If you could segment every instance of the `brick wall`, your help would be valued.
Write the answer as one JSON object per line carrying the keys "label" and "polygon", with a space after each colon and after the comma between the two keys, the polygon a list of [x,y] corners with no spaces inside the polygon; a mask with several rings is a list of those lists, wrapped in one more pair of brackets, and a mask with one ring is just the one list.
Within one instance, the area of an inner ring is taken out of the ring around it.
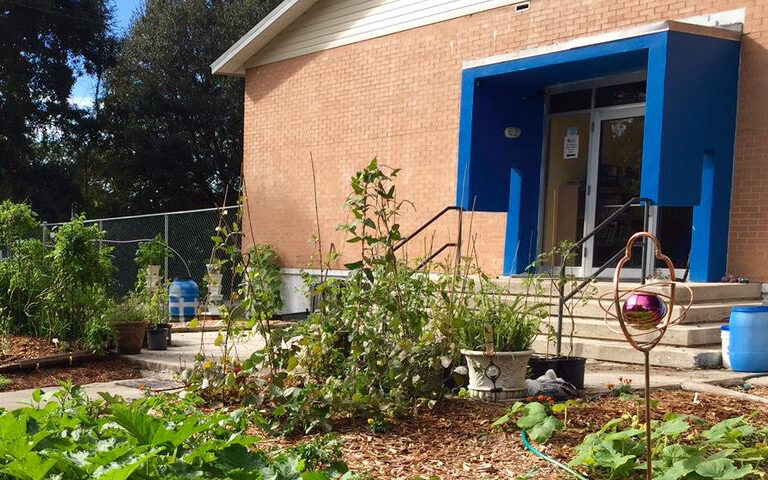
{"label": "brick wall", "polygon": [[[308,239],[316,233],[310,154],[314,157],[318,185],[317,198],[324,247],[331,243],[344,254],[344,260],[355,260],[354,247],[346,244],[334,227],[347,219],[343,205],[350,176],[376,155],[382,163],[403,168],[398,185],[401,197],[413,200],[417,209],[404,215],[402,232],[407,233],[447,205],[455,203],[461,65],[463,61],[548,44],[636,25],[746,7],[747,16],[744,29],[729,258],[729,272],[768,281],[768,115],[768,1],[533,0],[531,10],[516,14],[510,6],[248,70],[246,80],[244,169],[256,241],[273,243],[286,266],[299,267],[309,264],[314,246]],[[504,251],[505,213],[477,213],[472,219],[477,255],[487,273],[501,273]],[[416,243],[409,256],[421,255],[425,243],[437,246],[456,233],[454,219],[445,219]]]}

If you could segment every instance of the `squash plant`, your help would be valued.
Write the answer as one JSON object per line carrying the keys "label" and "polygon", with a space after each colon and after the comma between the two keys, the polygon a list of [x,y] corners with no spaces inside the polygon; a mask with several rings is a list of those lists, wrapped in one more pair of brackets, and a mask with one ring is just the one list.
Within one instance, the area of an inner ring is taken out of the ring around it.
{"label": "squash plant", "polygon": [[[768,465],[768,428],[760,428],[751,423],[752,417],[741,416],[728,419],[714,425],[709,425],[701,418],[669,413],[660,421],[654,421],[652,427],[654,477],[663,480],[734,480],[744,478],[758,478],[758,472],[765,472]],[[587,467],[592,473],[592,477],[613,479],[632,478],[645,471],[645,428],[639,423],[637,415],[628,415],[610,420],[599,431],[586,436],[581,444],[575,448],[576,457],[569,464],[573,467]]]}
{"label": "squash plant", "polygon": [[105,394],[98,400],[88,400],[79,387],[66,383],[63,389],[49,395],[36,390],[29,406],[12,411],[0,411],[0,477],[24,480],[41,480],[45,478],[123,480],[130,478],[155,479],[180,479],[184,478],[304,480],[357,479],[341,460],[337,442],[320,440],[301,447],[269,451],[259,449],[258,438],[246,433],[247,422],[242,410],[209,412],[198,411],[199,400],[193,394],[183,398],[173,395],[148,396],[129,403],[119,397]]}

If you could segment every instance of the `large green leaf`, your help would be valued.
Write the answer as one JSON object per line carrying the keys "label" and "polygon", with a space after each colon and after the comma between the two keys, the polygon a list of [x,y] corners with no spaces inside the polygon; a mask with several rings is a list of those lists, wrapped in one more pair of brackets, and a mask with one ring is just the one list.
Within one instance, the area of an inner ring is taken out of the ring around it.
{"label": "large green leaf", "polygon": [[3,468],[2,472],[7,474],[15,478],[23,480],[42,480],[52,467],[55,465],[56,461],[49,458],[45,459],[35,452],[31,452],[22,458],[15,459]]}
{"label": "large green leaf", "polygon": [[560,420],[553,416],[548,416],[541,422],[532,427],[528,432],[532,439],[540,443],[546,443],[555,431],[562,428],[563,424]]}
{"label": "large green leaf", "polygon": [[751,465],[746,465],[738,468],[733,460],[726,458],[716,458],[718,459],[707,460],[701,463],[696,467],[695,472],[699,475],[716,480],[734,480],[742,478],[750,474],[754,471]]}

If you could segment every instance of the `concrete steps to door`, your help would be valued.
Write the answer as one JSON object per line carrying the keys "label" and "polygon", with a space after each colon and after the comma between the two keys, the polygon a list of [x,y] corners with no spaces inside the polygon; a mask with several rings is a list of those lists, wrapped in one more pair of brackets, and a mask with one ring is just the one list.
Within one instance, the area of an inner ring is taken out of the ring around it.
{"label": "concrete steps to door", "polygon": [[[693,302],[683,322],[668,329],[660,344],[651,353],[651,363],[657,366],[683,368],[713,368],[721,365],[721,350],[720,327],[727,322],[732,306],[756,306],[762,304],[761,284],[716,283],[687,283],[693,294]],[[613,286],[611,281],[597,281],[592,286],[594,293],[590,299],[573,303],[572,319],[567,313],[564,319],[563,353],[587,357],[593,359],[629,363],[643,363],[643,355],[632,348],[624,337],[616,320],[611,319],[606,323],[605,314],[599,300],[603,295],[603,306],[610,307]],[[516,296],[528,294],[530,302],[540,302],[550,305],[550,316],[547,320],[549,327],[557,328],[557,292],[553,289],[547,289],[535,296],[522,277],[500,277],[494,281],[508,293],[510,302]],[[555,343],[551,340],[548,346],[546,336],[542,333],[534,342],[534,349],[540,353],[555,353]],[[686,288],[676,288],[677,302],[687,302],[690,296]],[[668,295],[671,291],[669,286],[647,287]],[[573,352],[569,352],[572,321],[573,325]],[[621,288],[633,288],[640,285],[636,283],[625,283]],[[638,336],[639,340],[652,338],[657,331],[645,336]],[[682,307],[677,305],[672,315],[678,315]]]}
{"label": "concrete steps to door", "polygon": [[[670,327],[659,344],[678,346],[701,346],[719,344],[721,340],[721,326],[725,323],[708,323],[690,325],[686,324]],[[607,340],[626,341],[617,321],[609,321],[607,325],[604,320],[588,318],[574,318],[574,336],[578,338],[603,339]],[[638,340],[650,340],[658,333],[653,330],[649,335],[637,335]],[[567,335],[571,330],[571,321],[567,317],[564,321],[564,331]],[[557,317],[550,317],[552,327],[556,326]]]}
{"label": "concrete steps to door", "polygon": [[[716,368],[721,366],[721,349],[719,344],[715,346],[685,347],[665,345],[659,345],[653,349],[650,355],[650,361],[652,366],[679,368]],[[568,338],[563,338],[563,354],[614,362],[641,364],[645,361],[642,353],[634,349],[624,340],[602,340],[582,338],[574,338],[573,349],[571,353]],[[539,353],[547,353],[546,337],[540,336],[533,343],[534,350]],[[548,351],[553,354],[556,348],[551,344]]]}

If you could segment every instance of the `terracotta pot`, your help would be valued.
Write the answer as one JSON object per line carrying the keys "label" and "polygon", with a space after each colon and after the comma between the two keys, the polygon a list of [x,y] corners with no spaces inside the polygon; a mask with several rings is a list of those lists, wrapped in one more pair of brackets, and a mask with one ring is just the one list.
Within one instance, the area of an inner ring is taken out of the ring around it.
{"label": "terracotta pot", "polygon": [[116,350],[118,354],[139,354],[141,351],[146,329],[148,322],[122,322],[113,324],[115,335]]}
{"label": "terracotta pot", "polygon": [[[524,398],[526,394],[525,376],[528,362],[535,351],[531,350],[516,352],[496,352],[493,357],[488,357],[484,351],[461,350],[467,361],[469,377],[469,389],[471,397],[494,401],[512,400]],[[495,383],[486,375],[488,367],[492,363],[498,367],[498,377]]]}

